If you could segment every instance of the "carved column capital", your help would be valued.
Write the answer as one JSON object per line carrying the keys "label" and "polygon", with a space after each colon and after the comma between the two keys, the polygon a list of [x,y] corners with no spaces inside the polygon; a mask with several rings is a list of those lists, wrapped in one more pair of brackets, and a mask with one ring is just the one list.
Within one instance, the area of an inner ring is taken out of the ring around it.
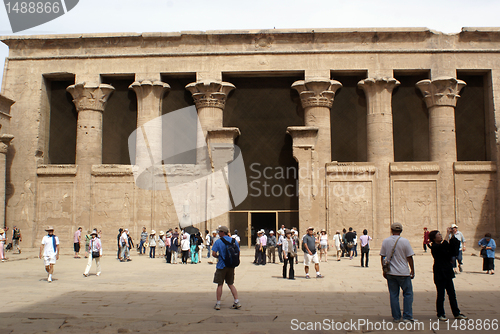
{"label": "carved column capital", "polygon": [[84,82],[67,87],[67,91],[72,95],[74,103],[78,112],[82,110],[92,110],[102,112],[104,111],[106,103],[110,95],[115,89],[110,85],[105,84],[101,84],[97,86],[93,85],[88,85]]}
{"label": "carved column capital", "polygon": [[13,135],[9,134],[2,134],[4,135],[0,135],[0,153],[2,154],[6,154],[10,145],[10,143],[14,137]]}
{"label": "carved column capital", "polygon": [[299,93],[302,105],[303,108],[316,107],[324,107],[331,108],[334,100],[335,93],[342,85],[340,82],[328,79],[309,79],[307,80],[300,80],[293,83],[291,87]]}
{"label": "carved column capital", "polygon": [[379,92],[386,91],[389,93],[392,93],[393,89],[399,85],[400,85],[400,82],[394,78],[383,77],[379,78],[369,78],[358,81],[358,86],[364,91],[368,99],[370,96]]}
{"label": "carved column capital", "polygon": [[170,86],[166,83],[160,81],[156,81],[152,82],[148,80],[141,81],[136,81],[132,83],[129,87],[129,89],[133,89],[136,94],[138,101],[142,100],[147,97],[151,94],[156,98],[161,100],[166,92],[170,90]]}
{"label": "carved column capital", "polygon": [[233,84],[227,82],[205,81],[201,81],[188,84],[185,88],[191,92],[196,105],[197,109],[209,107],[213,107],[217,108],[224,109],[227,96],[235,87]]}
{"label": "carved column capital", "polygon": [[465,82],[452,77],[443,77],[432,80],[421,80],[416,85],[420,90],[424,96],[424,100],[428,108],[431,108],[435,106],[445,106],[456,107],[457,100],[460,96],[459,94],[462,88],[466,86]]}

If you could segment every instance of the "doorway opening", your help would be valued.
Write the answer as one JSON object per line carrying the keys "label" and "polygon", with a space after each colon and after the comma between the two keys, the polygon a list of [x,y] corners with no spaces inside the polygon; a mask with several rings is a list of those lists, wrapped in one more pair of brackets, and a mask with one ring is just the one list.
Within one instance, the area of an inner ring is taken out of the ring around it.
{"label": "doorway opening", "polygon": [[276,231],[276,212],[251,212],[251,245],[255,245],[256,237],[258,231],[263,230],[268,234],[270,230]]}

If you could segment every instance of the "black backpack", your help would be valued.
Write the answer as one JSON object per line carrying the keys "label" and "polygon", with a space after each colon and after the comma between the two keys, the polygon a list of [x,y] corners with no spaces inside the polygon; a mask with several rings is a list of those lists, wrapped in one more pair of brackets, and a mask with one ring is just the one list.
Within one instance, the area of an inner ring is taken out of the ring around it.
{"label": "black backpack", "polygon": [[226,252],[224,262],[225,263],[225,267],[232,268],[239,266],[240,262],[240,251],[238,247],[234,238],[232,238],[231,242],[229,242],[223,237],[221,238],[222,242],[226,245]]}

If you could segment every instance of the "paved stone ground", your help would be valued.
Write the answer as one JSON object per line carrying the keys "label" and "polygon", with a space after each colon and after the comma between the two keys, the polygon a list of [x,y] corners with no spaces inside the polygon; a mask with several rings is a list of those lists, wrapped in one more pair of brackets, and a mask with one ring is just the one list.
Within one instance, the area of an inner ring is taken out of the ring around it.
{"label": "paved stone ground", "polygon": [[[359,318],[373,322],[391,321],[387,286],[381,274],[379,251],[372,250],[370,268],[361,268],[359,258],[336,261],[321,264],[322,279],[305,280],[302,263],[296,267],[296,281],[280,279],[282,267],[279,263],[257,266],[252,264],[253,251],[246,249],[242,252],[242,264],[236,270],[236,284],[243,307],[239,310],[231,310],[232,298],[228,288],[224,287],[222,310],[214,311],[215,286],[212,282],[215,266],[208,264],[206,258],[198,265],[168,265],[161,259],[151,259],[133,254],[133,262],[119,263],[110,251],[102,259],[102,276],[96,277],[94,265],[88,278],[82,276],[87,259],[73,259],[70,254],[63,254],[55,267],[54,282],[48,284],[42,261],[37,258],[37,249],[25,249],[21,255],[7,253],[8,261],[0,264],[0,283],[3,306],[0,315],[0,333],[142,333],[171,332],[272,333],[295,332],[301,322],[323,322],[326,318],[338,322],[358,322]],[[465,270],[454,280],[461,311],[472,319],[500,319],[500,274],[488,275],[481,272],[482,258],[468,254],[464,256]],[[414,317],[423,323],[421,328],[411,331],[422,333],[436,333],[430,329],[430,320],[435,321],[435,289],[432,279],[432,256],[418,250],[415,257],[416,275],[414,281]],[[341,333],[388,332],[365,327],[347,328],[334,331]],[[442,323],[439,332],[446,333],[446,324]],[[469,333],[482,332],[471,326]],[[322,326],[323,332],[333,332],[326,326]],[[445,307],[451,317],[451,312],[446,300]],[[311,329],[304,323],[301,328]]]}

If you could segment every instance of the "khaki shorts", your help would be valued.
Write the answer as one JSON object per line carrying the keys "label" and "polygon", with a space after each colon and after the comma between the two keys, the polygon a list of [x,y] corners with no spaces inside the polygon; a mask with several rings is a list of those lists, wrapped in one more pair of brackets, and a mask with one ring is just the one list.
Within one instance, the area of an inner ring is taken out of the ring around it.
{"label": "khaki shorts", "polygon": [[308,253],[304,253],[304,266],[306,266],[308,267],[312,261],[315,264],[319,264],[318,255],[317,251],[314,255],[309,255]]}
{"label": "khaki shorts", "polygon": [[234,274],[235,276],[234,268],[228,268],[226,267],[222,269],[216,269],[213,282],[219,285],[221,285],[225,282],[229,285],[233,285],[234,283]]}

